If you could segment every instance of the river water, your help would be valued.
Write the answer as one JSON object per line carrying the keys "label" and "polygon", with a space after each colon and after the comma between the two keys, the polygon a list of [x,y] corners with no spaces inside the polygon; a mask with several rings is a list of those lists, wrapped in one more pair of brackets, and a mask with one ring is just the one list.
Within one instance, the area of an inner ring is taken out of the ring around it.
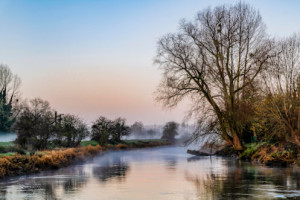
{"label": "river water", "polygon": [[155,148],[137,150],[115,151],[105,153],[96,157],[91,161],[83,164],[79,164],[57,170],[43,172],[31,175],[12,178],[0,181],[0,199],[15,200],[22,199],[26,200],[33,199],[47,199],[51,200],[58,199],[74,200],[79,199],[94,200],[98,199],[105,200],[188,200],[231,199],[300,199],[300,170],[293,168],[272,168],[264,166],[251,165],[249,162],[241,162],[233,158],[214,157],[193,157],[185,153],[186,149],[179,147],[161,147]]}

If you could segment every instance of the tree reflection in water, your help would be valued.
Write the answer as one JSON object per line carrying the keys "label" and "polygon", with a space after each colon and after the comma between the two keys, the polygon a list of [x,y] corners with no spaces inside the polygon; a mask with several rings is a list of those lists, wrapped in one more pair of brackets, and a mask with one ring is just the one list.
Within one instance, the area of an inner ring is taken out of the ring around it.
{"label": "tree reflection in water", "polygon": [[177,200],[186,199],[203,199],[207,200],[212,199],[275,199],[281,198],[300,199],[300,170],[295,168],[281,168],[261,166],[229,158],[217,157],[206,157],[192,158],[186,154],[186,150],[178,147],[163,148],[128,151],[120,151],[108,152],[102,156],[96,157],[91,162],[68,167],[53,171],[44,172],[27,176],[18,177],[0,181],[0,199],[14,200],[21,199],[49,199],[49,200],[60,199],[68,200],[79,199],[121,199],[131,200],[136,199],[158,200],[167,199]]}
{"label": "tree reflection in water", "polygon": [[198,199],[269,199],[273,199],[277,197],[285,197],[291,199],[298,199],[300,195],[299,191],[300,187],[300,175],[299,171],[292,168],[269,168],[265,166],[261,166],[253,165],[250,163],[231,160],[223,160],[227,170],[221,172],[215,171],[212,167],[209,173],[201,174],[192,174],[186,171],[185,175],[185,179],[195,185]]}
{"label": "tree reflection in water", "polygon": [[[74,168],[71,167],[67,168],[63,168],[56,171],[48,171],[42,172],[29,178],[21,179],[23,178],[16,178],[21,188],[14,191],[15,199],[24,199],[28,200],[33,199],[38,196],[48,200],[52,200],[59,199],[58,196],[63,196],[64,194],[75,193],[79,191],[87,182],[88,177],[85,174],[82,167],[78,167]],[[2,190],[2,186],[0,189],[1,200],[5,200],[7,195],[8,191],[4,189],[11,184],[12,186],[15,181],[13,181],[10,183],[8,182]],[[24,198],[17,198],[21,196]]]}
{"label": "tree reflection in water", "polygon": [[1,187],[0,192],[0,200],[5,200],[6,199],[6,195],[7,191],[6,189],[2,189]]}
{"label": "tree reflection in water", "polygon": [[175,156],[164,156],[164,159],[167,171],[173,173],[174,173],[175,169],[176,171],[177,159],[179,159]]}
{"label": "tree reflection in water", "polygon": [[129,166],[127,162],[122,160],[120,157],[114,157],[111,159],[104,160],[106,161],[100,165],[95,165],[93,168],[93,176],[99,178],[97,179],[101,182],[106,182],[111,180],[115,180],[119,182],[124,182],[127,173],[129,169]]}

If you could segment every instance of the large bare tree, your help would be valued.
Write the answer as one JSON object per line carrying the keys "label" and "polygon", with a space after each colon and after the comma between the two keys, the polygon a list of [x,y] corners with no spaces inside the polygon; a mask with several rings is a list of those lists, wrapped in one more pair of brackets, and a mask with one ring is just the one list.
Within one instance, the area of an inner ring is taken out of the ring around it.
{"label": "large bare tree", "polygon": [[190,22],[183,20],[180,24],[180,30],[176,33],[167,34],[159,40],[156,61],[160,66],[163,71],[163,77],[158,89],[157,99],[163,102],[165,106],[173,107],[185,97],[191,98],[195,105],[202,105],[203,113],[209,113],[215,117],[218,131],[223,138],[237,150],[243,150],[243,145],[241,139],[243,132],[238,123],[240,102],[247,101],[247,95],[252,87],[256,87],[255,83],[261,72],[268,66],[273,48],[273,41],[269,39],[265,31],[265,26],[258,11],[246,4],[242,3],[228,6],[224,5],[202,11],[197,14],[194,21]]}

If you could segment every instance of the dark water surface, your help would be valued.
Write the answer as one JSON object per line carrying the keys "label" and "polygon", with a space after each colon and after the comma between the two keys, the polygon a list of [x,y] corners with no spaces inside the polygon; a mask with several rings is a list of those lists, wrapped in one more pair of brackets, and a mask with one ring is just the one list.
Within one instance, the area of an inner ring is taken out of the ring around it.
{"label": "dark water surface", "polygon": [[110,152],[96,158],[92,161],[88,163],[32,175],[13,178],[0,182],[0,199],[18,200],[19,199],[29,200],[34,199],[70,199],[74,200],[78,199],[95,200],[93,199],[114,200],[179,200],[240,199],[300,199],[300,170],[291,168],[271,168],[263,166],[256,166],[246,162],[240,162],[234,159],[218,157],[192,157],[185,153],[186,149],[179,147],[161,147],[150,149]]}

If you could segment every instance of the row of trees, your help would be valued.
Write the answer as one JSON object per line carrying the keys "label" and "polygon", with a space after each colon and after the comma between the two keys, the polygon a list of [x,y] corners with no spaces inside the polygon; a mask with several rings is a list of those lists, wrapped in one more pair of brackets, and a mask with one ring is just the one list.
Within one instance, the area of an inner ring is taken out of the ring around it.
{"label": "row of trees", "polygon": [[207,135],[217,136],[233,146],[238,151],[242,151],[246,143],[257,141],[280,142],[290,142],[300,146],[300,42],[300,38],[298,34],[281,39],[272,38],[266,32],[266,28],[258,11],[243,2],[228,6],[226,5],[206,9],[198,13],[193,21],[182,20],[179,32],[167,34],[159,40],[156,60],[163,72],[163,77],[157,92],[157,99],[168,107],[173,107],[186,98],[190,99],[193,105],[190,111],[190,116],[197,119],[199,126],[193,138],[197,139]]}
{"label": "row of trees", "polygon": [[64,115],[63,114],[59,114],[51,108],[49,103],[41,99],[37,98],[32,100],[26,105],[25,105],[17,118],[13,128],[17,133],[17,137],[16,141],[20,146],[24,148],[35,149],[45,149],[50,145],[56,145],[66,147],[78,146],[82,139],[88,136],[89,134],[86,124],[85,124],[76,116],[68,114]]}
{"label": "row of trees", "polygon": [[[122,136],[125,136],[131,134],[135,137],[143,138],[155,136],[158,131],[153,129],[146,130],[141,122],[134,123],[131,127],[127,126],[124,118],[118,118],[114,120],[111,120],[104,117],[100,117],[92,124],[90,129],[78,116],[67,114],[60,114],[52,108],[48,102],[38,98],[31,100],[27,102],[19,101],[19,89],[21,81],[19,77],[11,72],[8,66],[0,65],[0,132],[8,132],[15,131],[17,135],[16,143],[23,148],[32,149],[44,149],[55,146],[66,147],[73,147],[79,145],[83,139],[89,137],[93,140],[99,141],[100,145],[105,145],[107,143],[116,143],[120,142]],[[173,140],[177,132],[174,134],[164,134],[163,139]]]}
{"label": "row of trees", "polygon": [[[114,120],[111,120],[102,116],[92,123],[90,131],[87,125],[77,116],[68,114],[60,114],[51,108],[49,102],[43,100],[39,98],[36,98],[23,105],[22,109],[20,112],[13,125],[13,130],[17,132],[17,136],[16,143],[26,149],[46,149],[50,147],[75,147],[79,145],[82,140],[88,137],[93,140],[98,141],[100,145],[104,145],[108,143],[113,144],[121,142],[121,138],[137,131],[142,131],[144,130],[143,126],[141,122],[136,122],[130,127],[126,125],[126,120],[123,118],[118,118]],[[177,130],[179,125],[175,122],[168,122],[163,128],[163,132],[162,139],[174,142],[175,138],[178,134]],[[150,129],[146,132],[154,136],[154,131]],[[143,132],[139,132],[144,136]]]}
{"label": "row of trees", "polygon": [[78,146],[83,139],[91,135],[91,138],[101,143],[102,145],[108,142],[116,142],[120,141],[121,137],[129,133],[129,128],[125,123],[124,119],[119,118],[114,121],[101,117],[92,124],[92,132],[91,134],[87,125],[77,116],[68,114],[58,114],[57,111],[53,110],[48,102],[38,98],[37,98],[24,105],[13,125],[13,130],[17,132],[17,136],[16,143],[20,145],[22,148],[31,149],[46,149],[53,146],[66,147],[73,147]]}
{"label": "row of trees", "polygon": [[125,123],[125,119],[119,118],[113,121],[103,117],[99,117],[92,125],[90,134],[88,126],[77,116],[69,114],[60,114],[52,108],[48,102],[38,98],[32,100],[28,102],[19,101],[19,90],[21,82],[20,78],[15,74],[13,74],[9,67],[5,65],[0,65],[0,132],[9,132],[14,131],[17,133],[17,137],[16,141],[21,147],[29,149],[45,149],[51,146],[72,147],[79,145],[81,141],[89,136],[93,139],[100,142],[102,145],[108,143],[119,142],[122,136],[129,134],[129,128]]}

